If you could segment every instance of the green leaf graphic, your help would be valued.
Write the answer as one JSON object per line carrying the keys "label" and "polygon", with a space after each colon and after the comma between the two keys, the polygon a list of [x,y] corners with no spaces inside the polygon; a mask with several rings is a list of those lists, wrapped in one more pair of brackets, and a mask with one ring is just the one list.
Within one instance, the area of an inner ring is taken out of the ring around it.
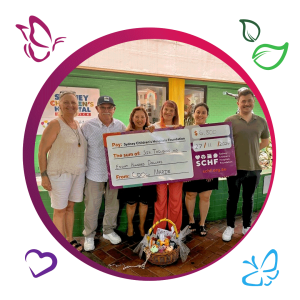
{"label": "green leaf graphic", "polygon": [[253,21],[245,19],[240,19],[242,20],[238,20],[243,24],[243,36],[246,41],[251,42],[255,42],[258,38],[260,34],[260,28],[257,23],[256,23]]}
{"label": "green leaf graphic", "polygon": [[[283,46],[279,47],[268,44],[263,44],[257,47],[254,52],[252,56],[256,65],[265,70],[270,70],[274,69],[280,65],[283,61],[287,53],[288,48],[289,44],[285,43]],[[280,55],[280,57],[275,64],[268,62],[268,59],[265,59],[272,54],[277,59]],[[258,61],[259,59],[260,63]]]}

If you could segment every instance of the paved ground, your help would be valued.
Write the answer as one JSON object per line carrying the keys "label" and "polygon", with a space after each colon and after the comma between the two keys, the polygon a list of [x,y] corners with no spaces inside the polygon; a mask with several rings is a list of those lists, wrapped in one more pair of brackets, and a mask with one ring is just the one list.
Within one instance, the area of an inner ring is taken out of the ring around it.
{"label": "paved ground", "polygon": [[[95,250],[91,252],[83,252],[84,255],[97,263],[121,273],[141,277],[163,277],[177,275],[189,272],[203,267],[211,263],[219,258],[234,247],[242,238],[242,222],[241,217],[237,217],[235,232],[230,242],[223,242],[221,236],[226,227],[226,220],[222,220],[214,222],[208,222],[206,225],[208,232],[207,237],[201,237],[195,233],[187,237],[186,244],[191,250],[187,259],[183,264],[180,258],[174,264],[167,266],[157,266],[147,262],[145,269],[132,267],[122,270],[126,266],[134,266],[141,265],[145,260],[143,256],[141,260],[137,254],[133,253],[133,250],[139,242],[138,236],[134,241],[128,241],[125,234],[118,232],[122,238],[122,242],[117,245],[113,245],[107,240],[103,239],[102,235],[96,235],[95,246]],[[83,244],[85,238],[79,237],[75,238]],[[259,213],[259,212],[253,213],[253,222]]]}

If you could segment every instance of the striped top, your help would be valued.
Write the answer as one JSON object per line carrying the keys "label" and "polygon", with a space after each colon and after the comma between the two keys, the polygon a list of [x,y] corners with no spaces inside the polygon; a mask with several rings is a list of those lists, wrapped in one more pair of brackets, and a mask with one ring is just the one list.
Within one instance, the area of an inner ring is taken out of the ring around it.
{"label": "striped top", "polygon": [[112,122],[109,126],[104,125],[100,120],[99,117],[97,117],[87,121],[82,125],[81,129],[87,141],[88,146],[87,149],[87,168],[86,177],[90,180],[97,182],[107,182],[108,178],[108,173],[107,169],[105,153],[103,141],[103,134],[105,133],[124,132],[126,128],[124,124],[120,121],[114,118]]}

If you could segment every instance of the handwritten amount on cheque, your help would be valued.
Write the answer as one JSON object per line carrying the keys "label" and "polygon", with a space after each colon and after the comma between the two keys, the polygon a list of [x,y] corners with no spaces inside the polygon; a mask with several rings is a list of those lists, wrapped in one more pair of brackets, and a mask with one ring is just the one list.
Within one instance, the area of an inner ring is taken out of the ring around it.
{"label": "handwritten amount on cheque", "polygon": [[148,162],[146,163],[142,162],[144,163],[134,163],[132,162],[131,164],[119,165],[117,163],[116,167],[116,170],[125,169],[138,168],[140,167],[160,165],[163,164],[163,161],[159,160],[160,161],[154,161],[148,160]]}
{"label": "handwritten amount on cheque", "polygon": [[[157,160],[153,159],[153,160],[148,159],[147,161],[137,163],[133,162],[122,164],[115,164],[115,170],[130,169],[136,168],[140,168],[160,166],[174,164],[183,164],[188,162],[184,161],[169,163],[171,162],[166,163],[162,160]],[[116,179],[118,180],[134,178],[141,178],[157,176],[164,175],[171,175],[172,173],[170,169],[159,169],[155,168],[149,172],[141,171],[143,172],[131,172],[131,175],[116,175]],[[140,156],[138,157],[156,155],[161,155],[171,153],[179,153],[178,149],[169,149],[161,150],[153,149],[151,150],[143,150],[142,153],[139,151],[135,153],[113,154],[115,159],[121,158],[132,157]]]}
{"label": "handwritten amount on cheque", "polygon": [[[117,158],[122,158],[138,156],[140,157],[143,156],[160,155],[161,155],[169,153],[178,153],[178,149],[172,149],[174,150],[168,149],[162,150],[156,149],[152,149],[152,151],[150,150],[143,150],[142,154],[140,151],[133,153],[115,154],[115,153],[113,154],[114,158],[119,159]],[[184,151],[183,151],[181,152],[186,152]]]}

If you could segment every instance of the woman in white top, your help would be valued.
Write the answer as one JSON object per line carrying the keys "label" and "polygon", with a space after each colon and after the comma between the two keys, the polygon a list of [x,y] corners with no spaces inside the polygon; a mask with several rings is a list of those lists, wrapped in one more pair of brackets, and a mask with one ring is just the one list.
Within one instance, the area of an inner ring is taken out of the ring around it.
{"label": "woman in white top", "polygon": [[82,133],[78,122],[73,119],[77,115],[78,103],[75,92],[66,91],[60,93],[59,100],[59,117],[51,121],[44,131],[40,142],[38,155],[42,181],[42,186],[48,191],[51,198],[51,206],[54,210],[53,217],[53,223],[64,237],[80,252],[83,250],[82,245],[73,240],[74,210],[74,203],[83,201],[83,191],[85,179],[87,148],[87,143]]}
{"label": "woman in white top", "polygon": [[[153,223],[154,224],[161,219],[167,218],[174,222],[179,232],[182,222],[182,190],[183,182],[172,182],[171,183],[157,184],[157,200],[155,203],[155,213]],[[154,124],[155,128],[179,127],[179,120],[178,109],[177,105],[174,101],[168,100],[163,104],[160,113],[160,121]],[[166,222],[161,222],[155,227],[154,232],[158,228],[166,229]],[[169,200],[168,197],[168,191],[169,193]],[[169,228],[170,226],[169,222],[168,224]]]}

